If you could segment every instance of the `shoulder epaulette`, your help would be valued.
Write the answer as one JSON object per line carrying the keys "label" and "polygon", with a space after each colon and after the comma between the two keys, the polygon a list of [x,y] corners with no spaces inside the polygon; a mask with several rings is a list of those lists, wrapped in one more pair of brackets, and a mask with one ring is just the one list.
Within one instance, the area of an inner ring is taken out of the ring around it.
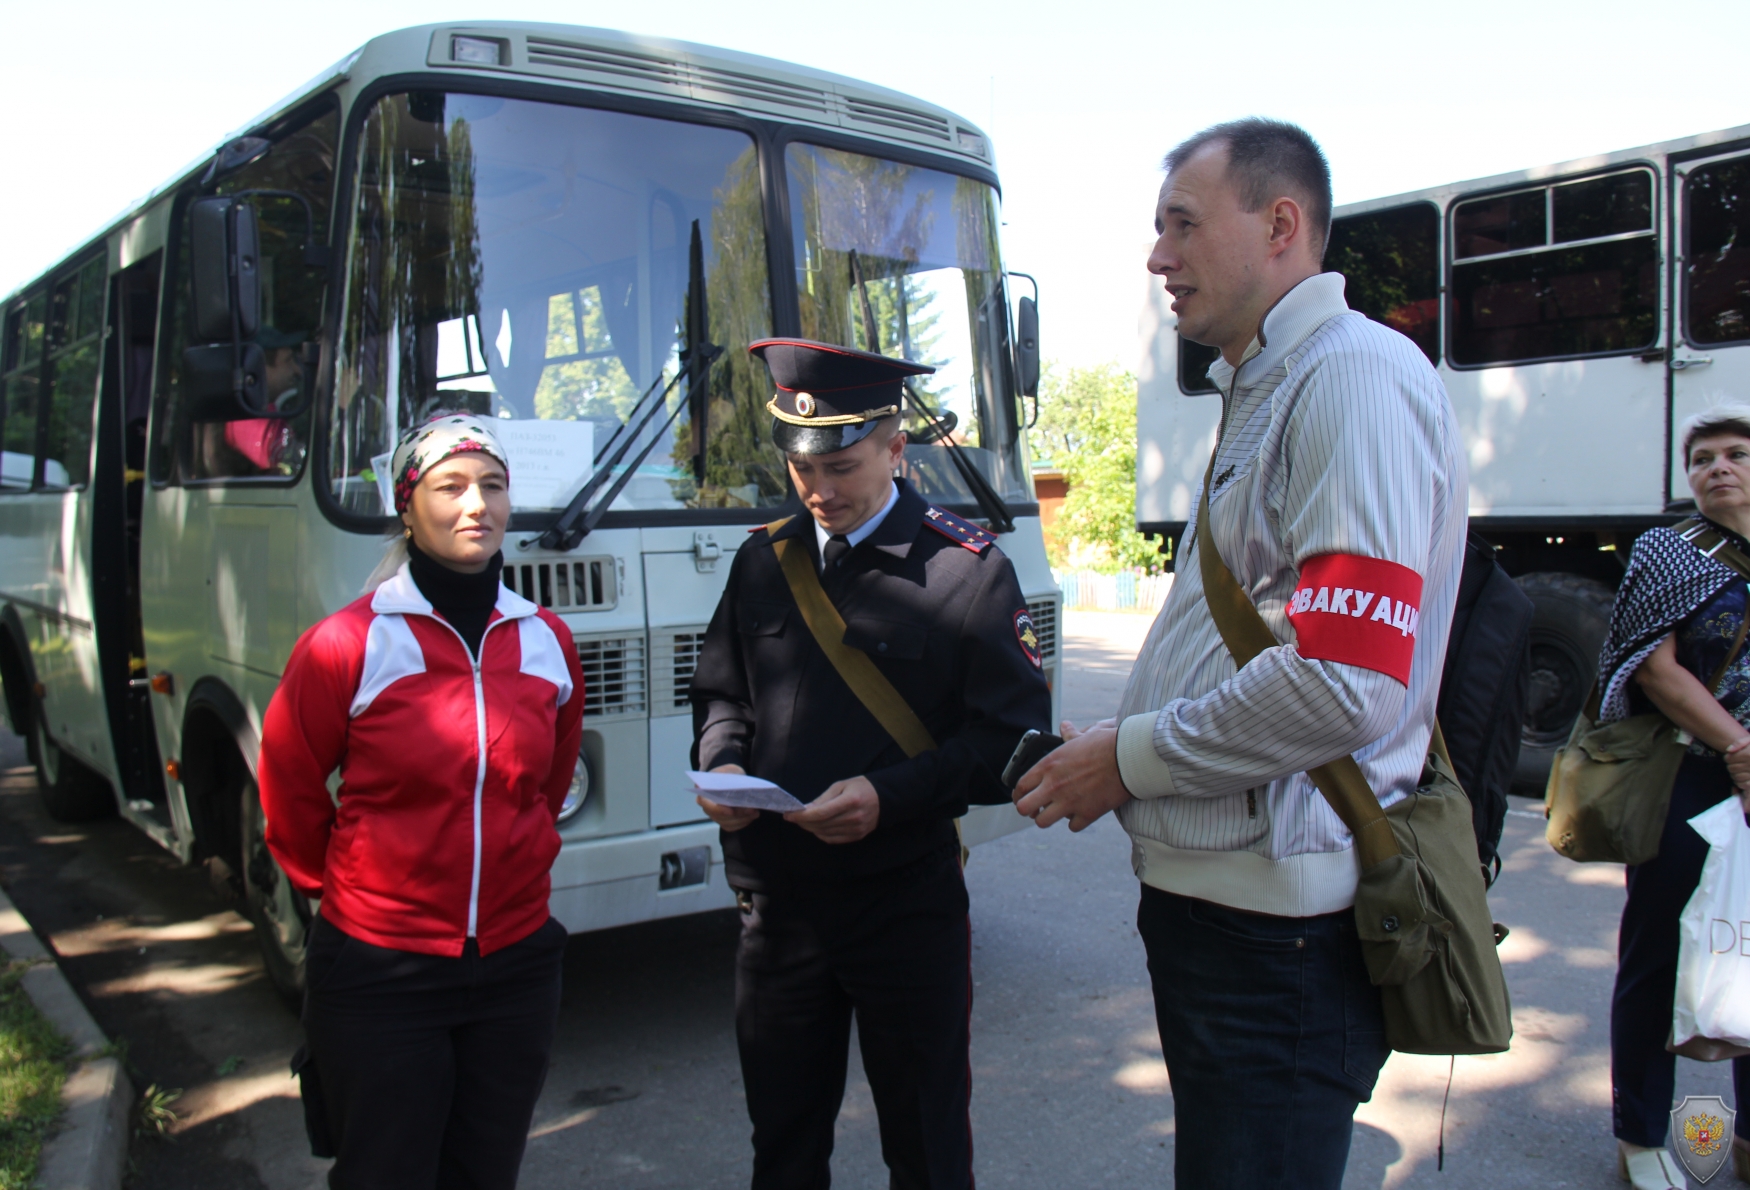
{"label": "shoulder epaulette", "polygon": [[971,522],[953,513],[935,506],[929,506],[924,515],[924,524],[976,554],[980,554],[996,543],[997,539],[994,535]]}

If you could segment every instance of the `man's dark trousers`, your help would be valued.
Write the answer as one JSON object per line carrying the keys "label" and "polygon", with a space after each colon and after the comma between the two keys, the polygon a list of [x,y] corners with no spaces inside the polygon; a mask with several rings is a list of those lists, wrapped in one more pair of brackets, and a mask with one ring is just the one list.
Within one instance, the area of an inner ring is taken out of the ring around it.
{"label": "man's dark trousers", "polygon": [[969,1021],[971,998],[968,901],[956,851],[944,850],[889,872],[840,885],[821,883],[768,885],[764,892],[742,895],[742,933],[737,965],[736,1024],[749,1111],[754,1127],[754,1190],[827,1190],[835,1121],[843,1096],[853,1011],[866,1072],[878,1113],[882,1150],[893,1190],[970,1190],[971,1176]]}
{"label": "man's dark trousers", "polygon": [[511,1190],[515,1185],[536,1100],[544,1082],[558,1018],[566,928],[555,919],[517,943],[481,957],[472,937],[457,958],[380,948],[348,935],[318,916],[308,952],[304,1020],[320,1103],[310,1104],[311,1083],[305,1082],[306,1118],[316,1144],[319,1132],[338,1158],[328,1177],[332,1190]]}
{"label": "man's dark trousers", "polygon": [[1355,1107],[1368,1099],[1388,1053],[1379,994],[1367,976],[1350,910],[1302,919],[1248,913],[1143,885],[1137,927],[1144,940],[1175,1111],[1175,1185],[1203,1190],[1337,1190],[1343,1180]]}

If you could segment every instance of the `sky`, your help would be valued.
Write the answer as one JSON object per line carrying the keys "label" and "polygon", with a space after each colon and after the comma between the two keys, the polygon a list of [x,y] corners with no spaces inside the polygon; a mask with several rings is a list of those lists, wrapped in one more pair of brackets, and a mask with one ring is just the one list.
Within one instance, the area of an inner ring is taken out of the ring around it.
{"label": "sky", "polygon": [[1298,122],[1320,140],[1330,160],[1338,204],[1750,123],[1742,48],[1750,31],[1750,4],[1671,0],[1661,5],[1503,0],[1432,4],[1251,0],[1247,3],[1094,0],[1060,3],[888,0],[873,6],[780,0],[649,0],[637,6],[501,0],[466,7],[451,0],[300,0],[294,5],[178,0],[155,4],[0,0],[0,27],[9,46],[0,75],[5,181],[0,187],[0,295],[24,284],[273,103],[374,35],[409,25],[485,17],[599,25],[767,55],[877,83],[949,108],[990,133],[1004,190],[1004,248],[1009,267],[1039,278],[1042,353],[1071,366],[1112,362],[1133,369],[1160,159],[1177,141],[1219,120],[1259,114]]}

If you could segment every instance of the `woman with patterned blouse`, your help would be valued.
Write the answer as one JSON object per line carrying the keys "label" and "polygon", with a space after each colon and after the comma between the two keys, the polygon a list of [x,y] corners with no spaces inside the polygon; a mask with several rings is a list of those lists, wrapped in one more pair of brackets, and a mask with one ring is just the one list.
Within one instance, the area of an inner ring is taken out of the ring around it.
{"label": "woman with patterned blouse", "polygon": [[[1681,912],[1697,886],[1708,846],[1686,821],[1729,796],[1738,796],[1750,812],[1750,649],[1739,649],[1715,693],[1706,684],[1733,650],[1750,590],[1738,573],[1662,526],[1640,536],[1618,594],[1599,669],[1604,686],[1601,723],[1656,710],[1693,738],[1676,778],[1658,855],[1627,870],[1627,897],[1619,934],[1619,961],[1611,1012],[1613,1119],[1622,1176],[1640,1190],[1686,1187],[1684,1175],[1664,1148],[1674,1091],[1675,1057],[1665,1049],[1673,1016]],[[1699,512],[1740,550],[1750,554],[1750,406],[1724,404],[1691,418],[1681,428],[1687,475]],[[1732,1160],[1737,1177],[1750,1183],[1750,1057],[1732,1061],[1738,1113]]]}

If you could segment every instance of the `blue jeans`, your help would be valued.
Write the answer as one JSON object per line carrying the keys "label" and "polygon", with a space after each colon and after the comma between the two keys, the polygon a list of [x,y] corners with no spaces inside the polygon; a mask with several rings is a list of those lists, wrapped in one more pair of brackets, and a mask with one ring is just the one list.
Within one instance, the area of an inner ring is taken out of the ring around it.
{"label": "blue jeans", "polygon": [[1356,1105],[1368,1100],[1388,1052],[1379,994],[1367,976],[1350,910],[1302,919],[1254,914],[1143,886],[1137,926],[1146,946],[1164,1058],[1171,1081],[1176,1117],[1175,1184],[1200,1190],[1337,1189],[1343,1180]]}

